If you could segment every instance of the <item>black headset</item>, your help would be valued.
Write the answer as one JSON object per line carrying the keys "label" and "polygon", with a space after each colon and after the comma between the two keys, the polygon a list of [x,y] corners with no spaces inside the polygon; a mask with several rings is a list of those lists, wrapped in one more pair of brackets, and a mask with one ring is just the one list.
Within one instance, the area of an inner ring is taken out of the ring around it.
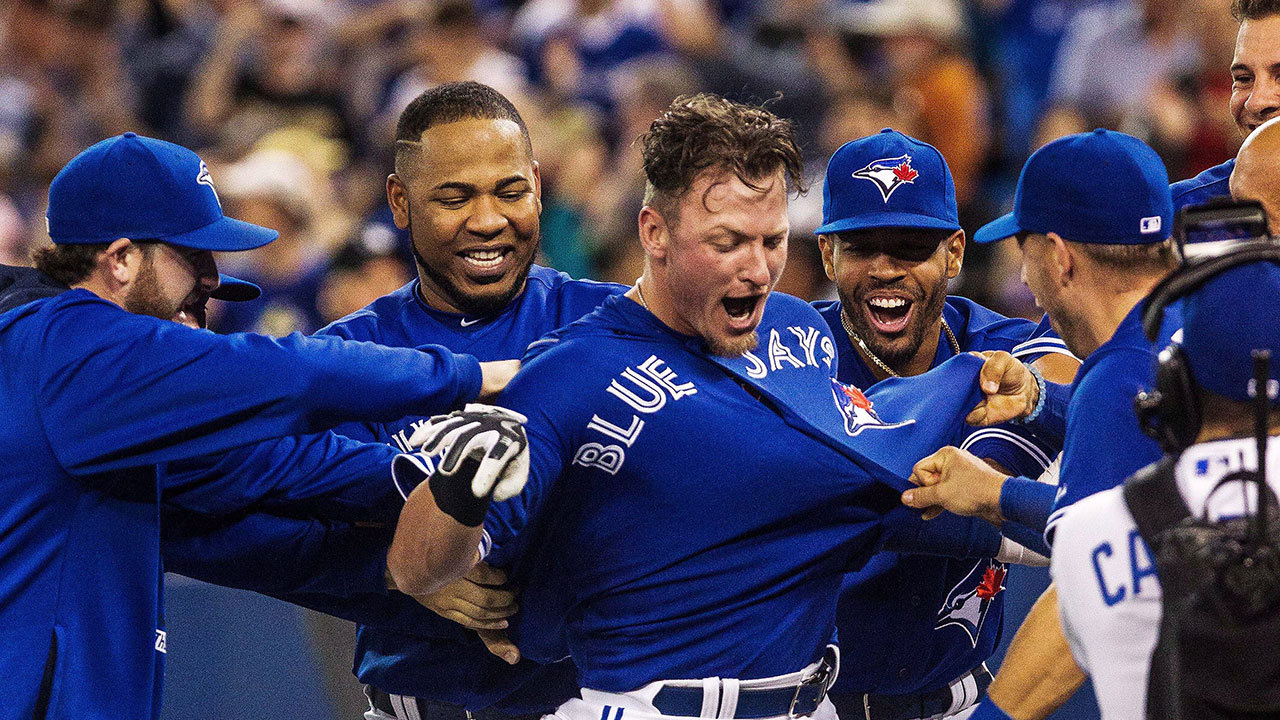
{"label": "black headset", "polygon": [[[1199,393],[1184,353],[1178,344],[1173,344],[1159,352],[1154,390],[1141,392],[1134,400],[1136,413],[1143,432],[1157,441],[1166,453],[1176,454],[1193,444],[1200,431],[1202,423],[1202,408]],[[1182,265],[1159,283],[1145,300],[1141,318],[1145,335],[1151,343],[1157,340],[1167,306],[1196,291],[1210,279],[1234,267],[1257,262],[1271,262],[1280,265],[1280,244],[1274,238],[1236,242],[1216,255],[1190,262],[1179,245]],[[1265,381],[1260,387],[1265,391]]]}

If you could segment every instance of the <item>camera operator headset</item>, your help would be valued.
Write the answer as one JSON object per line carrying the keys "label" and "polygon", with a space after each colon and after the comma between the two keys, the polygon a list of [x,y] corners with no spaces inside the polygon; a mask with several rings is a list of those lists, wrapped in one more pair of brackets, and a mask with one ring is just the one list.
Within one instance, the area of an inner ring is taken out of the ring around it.
{"label": "camera operator headset", "polygon": [[[1167,459],[1126,482],[1124,498],[1155,558],[1163,593],[1163,615],[1148,680],[1147,718],[1256,718],[1263,712],[1280,718],[1280,664],[1273,661],[1280,656],[1280,506],[1267,482],[1267,446],[1271,412],[1277,393],[1277,316],[1239,291],[1267,292],[1266,276],[1280,273],[1280,244],[1266,238],[1237,241],[1223,239],[1196,247],[1181,243],[1184,265],[1153,290],[1143,311],[1144,330],[1150,339],[1157,335],[1165,307],[1214,283],[1219,291],[1206,309],[1184,307],[1184,345],[1172,345],[1159,354],[1155,389],[1134,399],[1142,430],[1162,444]],[[1255,468],[1227,472],[1209,491],[1203,513],[1193,513],[1179,490],[1175,470],[1177,458],[1204,436],[1205,391],[1251,405]],[[1212,521],[1206,511],[1216,492],[1253,488],[1253,503],[1245,500],[1242,515]],[[1232,305],[1252,316],[1226,327]],[[1215,355],[1231,353],[1236,357],[1188,357],[1217,344]],[[1205,319],[1216,325],[1203,340],[1193,337]],[[1199,311],[1217,314],[1216,318],[1187,317]]]}
{"label": "camera operator headset", "polygon": [[1134,399],[1142,429],[1162,444],[1166,457],[1131,477],[1123,487],[1088,498],[1064,516],[1054,539],[1053,574],[1059,593],[1064,632],[1081,667],[1092,675],[1104,718],[1280,718],[1280,504],[1266,483],[1267,438],[1275,419],[1280,359],[1280,243],[1266,236],[1264,215],[1256,203],[1221,203],[1184,211],[1174,232],[1183,264],[1150,293],[1143,310],[1144,332],[1155,339],[1167,306],[1181,302],[1184,323],[1181,341],[1160,353],[1154,389]]}

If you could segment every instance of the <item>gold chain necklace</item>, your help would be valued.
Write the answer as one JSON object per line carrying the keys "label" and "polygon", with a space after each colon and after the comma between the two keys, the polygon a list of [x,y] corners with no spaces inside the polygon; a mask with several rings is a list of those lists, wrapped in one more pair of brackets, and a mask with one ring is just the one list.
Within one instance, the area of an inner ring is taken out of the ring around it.
{"label": "gold chain necklace", "polygon": [[[863,340],[855,331],[843,308],[842,307],[840,315],[842,325],[851,340],[856,343],[866,356],[880,369],[892,377],[899,377],[899,374],[892,369],[877,356],[873,353]],[[954,334],[943,318],[941,324],[944,332],[955,355],[959,355],[961,352],[959,344]]]}

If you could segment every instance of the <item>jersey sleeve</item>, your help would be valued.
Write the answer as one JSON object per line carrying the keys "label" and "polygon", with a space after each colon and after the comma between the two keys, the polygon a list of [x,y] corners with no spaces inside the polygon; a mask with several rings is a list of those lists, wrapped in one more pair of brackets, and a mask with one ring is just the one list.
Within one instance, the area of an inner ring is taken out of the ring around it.
{"label": "jersey sleeve", "polygon": [[359,442],[330,433],[280,438],[234,449],[224,454],[177,461],[161,466],[159,474],[164,502],[208,515],[230,514],[254,508],[287,515],[371,523],[394,523],[403,504],[391,481],[390,465],[396,449],[383,444]]}
{"label": "jersey sleeve", "polygon": [[1029,363],[1034,361],[1045,355],[1055,353],[1065,355],[1078,361],[1075,355],[1066,347],[1065,343],[1052,327],[1047,314],[1042,317],[1027,339],[1014,346],[1010,352],[1016,358]]}
{"label": "jersey sleeve", "polygon": [[960,558],[991,558],[998,553],[1001,541],[1001,533],[984,520],[945,513],[932,520],[924,520],[919,511],[903,506],[898,506],[889,511],[882,521],[883,533],[881,539],[882,549],[886,551],[946,556]]}
{"label": "jersey sleeve", "polygon": [[1046,532],[1051,537],[1055,524],[1067,507],[1083,498],[1118,485],[1138,469],[1159,459],[1160,451],[1156,443],[1141,432],[1133,404],[1134,398],[1143,387],[1151,371],[1149,354],[1135,350],[1124,349],[1107,356],[1081,380],[1070,401],[1058,492]]}
{"label": "jersey sleeve", "polygon": [[565,396],[572,394],[566,389],[578,386],[581,380],[563,376],[566,368],[574,367],[572,358],[565,348],[557,348],[557,352],[536,357],[514,378],[498,399],[498,404],[521,413],[528,419],[525,426],[529,441],[530,467],[528,480],[521,493],[505,501],[492,504],[485,521],[480,554],[492,565],[507,566],[520,554],[520,534],[537,518],[551,493],[556,481],[572,460],[574,420],[576,416]]}
{"label": "jersey sleeve", "polygon": [[1010,475],[1036,477],[1045,471],[1060,448],[1056,447],[1024,425],[1009,423],[1003,425],[970,429],[959,447],[983,459],[996,462]]}
{"label": "jersey sleeve", "polygon": [[[385,558],[390,532],[385,528],[365,527],[347,523],[274,516],[264,513],[214,518],[169,505],[163,506],[161,548],[166,571],[174,572],[206,582],[273,595],[300,593],[333,598],[331,603],[311,602],[307,607],[361,622],[359,604],[340,599],[386,594]],[[375,607],[368,607],[369,620],[379,615]]]}
{"label": "jersey sleeve", "polygon": [[320,431],[354,418],[390,420],[412,413],[428,413],[477,396],[481,380],[478,360],[437,347],[421,350],[393,349],[376,345],[294,335],[281,339],[249,334],[224,336],[130,313],[85,293],[81,299],[64,302],[40,314],[45,319],[38,370],[41,419],[55,455],[66,470],[82,475],[170,461],[217,452],[274,437]]}

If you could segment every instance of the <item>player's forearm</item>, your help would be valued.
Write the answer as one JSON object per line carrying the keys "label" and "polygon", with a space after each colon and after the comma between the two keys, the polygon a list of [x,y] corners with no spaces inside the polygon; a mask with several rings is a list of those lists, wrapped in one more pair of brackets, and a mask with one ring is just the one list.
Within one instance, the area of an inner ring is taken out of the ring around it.
{"label": "player's forearm", "polygon": [[465,575],[476,563],[483,525],[467,526],[440,509],[428,483],[424,481],[410,493],[400,516],[393,539],[387,553],[387,573],[395,588],[403,593],[416,596],[436,592],[450,582]]}
{"label": "player's forearm", "polygon": [[1086,676],[1075,662],[1061,629],[1056,588],[1051,585],[1035,604],[1016,633],[998,674],[988,691],[988,697],[1015,720],[1037,720],[1045,718],[1060,707],[1080,688]]}
{"label": "player's forearm", "polygon": [[1016,523],[1043,534],[1053,507],[1058,487],[1023,477],[1009,477],[1001,486],[999,498],[999,513],[1006,521]]}

